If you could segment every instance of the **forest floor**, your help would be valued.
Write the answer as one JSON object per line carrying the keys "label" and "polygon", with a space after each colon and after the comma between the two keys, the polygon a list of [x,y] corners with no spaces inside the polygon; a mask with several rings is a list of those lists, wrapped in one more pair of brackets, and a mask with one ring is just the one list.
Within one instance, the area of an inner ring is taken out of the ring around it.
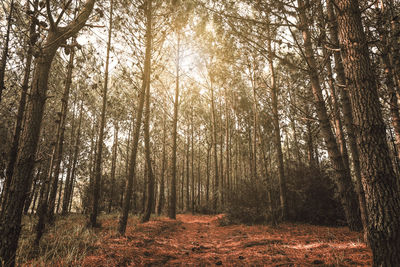
{"label": "forest floor", "polygon": [[81,266],[111,266],[213,266],[217,265],[234,266],[372,266],[372,255],[370,250],[362,241],[361,233],[352,232],[347,228],[342,227],[338,228],[289,223],[281,224],[275,227],[261,225],[255,226],[236,225],[228,226],[221,226],[220,221],[222,215],[215,216],[195,215],[182,214],[177,216],[176,221],[162,217],[154,218],[149,222],[141,224],[136,222],[127,228],[126,236],[122,237],[115,233],[117,221],[112,219],[104,221],[102,227],[99,231],[105,233],[98,239],[93,248],[82,261]]}

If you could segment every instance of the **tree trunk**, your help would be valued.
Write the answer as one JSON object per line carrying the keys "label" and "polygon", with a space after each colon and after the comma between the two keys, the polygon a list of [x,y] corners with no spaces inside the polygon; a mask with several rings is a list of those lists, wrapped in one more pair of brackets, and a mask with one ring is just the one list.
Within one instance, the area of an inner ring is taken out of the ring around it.
{"label": "tree trunk", "polygon": [[116,170],[116,166],[118,147],[118,134],[119,126],[117,125],[115,125],[114,135],[114,139],[112,159],[111,174],[110,193],[109,200],[108,213],[111,213],[113,203],[114,193],[115,176]]}
{"label": "tree trunk", "polygon": [[213,199],[213,208],[214,212],[217,212],[218,206],[219,191],[218,162],[218,158],[217,153],[218,155],[217,146],[217,138],[216,119],[215,108],[214,93],[214,89],[212,84],[210,88],[211,94],[211,102],[212,122],[212,140],[213,144],[214,164],[214,178]]}
{"label": "tree trunk", "polygon": [[342,56],[345,72],[348,79],[351,99],[354,115],[354,123],[356,130],[357,143],[360,153],[361,176],[366,197],[367,211],[369,220],[368,225],[369,241],[373,254],[373,266],[400,266],[400,231],[398,225],[400,218],[400,198],[398,185],[389,154],[389,149],[386,140],[386,129],[382,114],[377,88],[377,84],[369,56],[368,44],[363,28],[360,8],[357,0],[336,0],[335,4],[342,11],[338,13],[339,37],[342,50]]}
{"label": "tree trunk", "polygon": [[143,110],[145,100],[145,96],[147,85],[147,83],[150,79],[151,66],[152,32],[151,26],[148,22],[146,30],[146,47],[144,67],[143,80],[141,91],[139,95],[139,101],[136,116],[135,126],[130,161],[129,171],[125,188],[123,207],[121,216],[119,222],[118,230],[121,235],[125,234],[129,211],[130,209],[133,190],[133,184],[135,179],[136,173],[136,165],[138,145],[139,141]]}
{"label": "tree trunk", "polygon": [[323,96],[315,60],[314,53],[312,47],[309,29],[309,22],[306,13],[305,5],[303,0],[298,0],[299,8],[299,16],[304,42],[305,54],[308,67],[308,72],[311,82],[311,86],[317,113],[320,123],[321,133],[326,143],[329,157],[335,171],[335,179],[338,189],[339,197],[341,201],[349,227],[353,230],[360,230],[362,226],[360,222],[359,206],[356,199],[350,174],[346,169],[341,155],[331,128]]}
{"label": "tree trunk", "polygon": [[[28,35],[27,46],[28,47],[23,79],[22,88],[18,109],[12,145],[11,146],[9,160],[6,172],[6,179],[3,188],[3,197],[1,200],[2,202],[0,207],[3,207],[6,200],[8,189],[10,185],[13,174],[15,164],[17,157],[18,149],[22,128],[26,104],[27,92],[28,92],[32,61],[33,57],[33,47],[35,43],[35,39],[36,25],[33,21],[33,18],[37,16],[38,0],[33,1],[34,14],[30,22],[29,37]],[[26,6],[27,12],[30,11],[30,5],[28,0]],[[1,92],[0,94],[0,103],[1,101]],[[4,80],[4,77],[0,79]],[[5,45],[8,46],[7,42]],[[9,8],[13,8],[12,6]]]}
{"label": "tree trunk", "polygon": [[61,162],[63,157],[64,135],[68,109],[70,90],[72,82],[72,73],[74,65],[74,61],[75,51],[74,47],[75,45],[75,39],[73,39],[71,46],[70,58],[69,59],[68,70],[62,102],[62,108],[60,114],[60,121],[58,126],[59,134],[57,135],[56,148],[54,152],[54,160],[55,162],[50,171],[49,175],[52,182],[50,194],[48,202],[48,208],[47,215],[49,224],[54,224],[54,211],[58,185],[60,169]]}
{"label": "tree trunk", "polygon": [[[278,89],[276,85],[275,71],[273,61],[271,40],[269,36],[268,43],[268,53],[269,51],[268,61],[271,78],[271,97],[273,118],[274,132],[274,143],[276,151],[276,160],[278,163],[279,185],[281,217],[284,221],[287,217],[288,212],[287,207],[287,198],[286,180],[284,172],[283,155],[282,151],[281,136],[279,121],[278,102]],[[268,34],[270,34],[269,29],[268,30]]]}
{"label": "tree trunk", "polygon": [[166,114],[164,111],[163,118],[163,133],[162,158],[161,177],[160,184],[160,188],[159,199],[157,209],[157,215],[161,215],[163,209],[165,198],[165,193],[164,195],[165,187],[165,180],[164,182],[165,177],[166,159]]}
{"label": "tree trunk", "polygon": [[[361,217],[363,225],[364,237],[365,241],[367,241],[367,229],[368,219],[365,196],[363,188],[362,189],[361,173],[359,157],[359,149],[358,151],[355,135],[355,130],[353,124],[353,113],[347,89],[345,88],[346,84],[346,76],[345,76],[343,63],[341,57],[340,51],[333,52],[335,64],[335,71],[337,75],[337,86],[342,104],[344,123],[345,129],[347,133],[348,141],[352,159],[356,181],[356,190],[358,197],[360,208]],[[337,47],[339,47],[338,30],[338,26],[333,7],[332,0],[328,1],[328,18],[330,22],[329,32],[330,31],[331,42]]]}
{"label": "tree trunk", "polygon": [[177,169],[176,165],[177,149],[177,127],[178,119],[179,97],[179,83],[180,53],[180,35],[177,31],[177,47],[176,70],[176,83],[174,103],[173,127],[172,138],[172,173],[170,187],[169,212],[169,218],[176,219],[176,183]]}
{"label": "tree trunk", "polygon": [[31,185],[32,179],[28,179],[32,174],[39,137],[44,110],[45,103],[47,98],[48,80],[52,62],[58,48],[63,43],[69,38],[78,33],[85,24],[94,6],[95,0],[87,0],[82,10],[75,20],[64,27],[60,28],[55,25],[51,17],[51,26],[43,45],[41,53],[35,60],[35,69],[32,81],[31,100],[26,109],[26,124],[22,133],[19,151],[10,188],[9,196],[4,206],[4,212],[0,222],[0,235],[2,238],[0,241],[0,261],[3,261],[5,266],[15,266],[15,253],[17,248],[21,227],[21,218],[24,203]]}
{"label": "tree trunk", "polygon": [[[151,78],[150,80],[150,73],[147,77],[146,89],[145,107],[144,130],[144,136],[145,154],[147,170],[147,198],[145,211],[143,216],[140,222],[145,222],[149,221],[151,214],[152,208],[154,204],[154,176],[152,166],[151,154],[149,125],[150,125],[150,99],[151,91],[150,93],[151,85],[150,87]],[[152,0],[148,0],[146,12],[148,33],[152,33]],[[176,187],[174,192],[176,195]],[[149,34],[150,39],[152,34]]]}
{"label": "tree trunk", "polygon": [[92,209],[90,216],[90,220],[89,225],[92,227],[98,227],[97,218],[98,214],[100,193],[101,187],[102,165],[102,157],[104,133],[104,129],[106,125],[106,117],[107,95],[108,91],[109,69],[109,63],[111,44],[112,35],[113,17],[113,7],[114,1],[112,0],[110,1],[109,26],[108,39],[106,57],[105,75],[104,86],[102,94],[103,100],[101,113],[101,117],[99,133],[99,137],[97,147],[97,156],[95,164],[94,182],[93,186]]}
{"label": "tree trunk", "polygon": [[2,53],[2,56],[0,64],[0,102],[1,104],[2,96],[2,92],[4,91],[5,87],[5,80],[4,82],[5,76],[5,71],[7,62],[9,47],[9,42],[11,30],[12,22],[12,15],[14,8],[14,0],[11,0],[9,14],[7,20],[7,28],[5,36],[4,45]]}

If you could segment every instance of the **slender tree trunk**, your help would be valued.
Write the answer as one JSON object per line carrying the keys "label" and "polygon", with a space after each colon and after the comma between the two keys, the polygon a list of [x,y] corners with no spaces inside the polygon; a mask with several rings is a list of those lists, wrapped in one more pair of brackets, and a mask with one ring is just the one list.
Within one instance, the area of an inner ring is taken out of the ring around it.
{"label": "slender tree trunk", "polygon": [[[284,221],[287,217],[288,210],[287,209],[287,198],[286,180],[284,172],[283,155],[282,151],[281,136],[279,121],[278,100],[278,89],[276,85],[275,68],[274,68],[272,52],[271,37],[268,40],[268,50],[269,54],[268,59],[269,69],[271,77],[271,95],[273,116],[274,134],[274,140],[276,152],[276,159],[278,163],[279,184],[281,216]],[[268,33],[270,36],[269,28]]]}
{"label": "slender tree trunk", "polygon": [[65,167],[64,163],[63,162],[63,167],[61,173],[60,185],[59,188],[58,193],[58,197],[56,211],[57,215],[59,212],[61,200],[61,197],[64,184],[63,181],[63,179]]}
{"label": "slender tree trunk", "polygon": [[119,126],[117,125],[115,125],[114,134],[114,139],[112,159],[111,174],[111,184],[109,200],[108,213],[111,213],[112,207],[113,206],[114,190],[115,179],[116,167],[117,156],[118,148],[118,136]]}
{"label": "slender tree trunk", "polygon": [[97,220],[99,205],[100,192],[101,188],[102,164],[102,157],[104,133],[104,129],[106,125],[106,117],[107,95],[108,91],[109,69],[109,63],[111,44],[112,35],[113,19],[113,0],[110,0],[110,13],[108,39],[106,57],[105,76],[103,92],[103,101],[102,105],[100,126],[99,133],[99,137],[97,147],[97,156],[95,166],[95,177],[93,186],[92,209],[90,216],[90,220],[89,224],[91,227],[95,227],[98,225]]}
{"label": "slender tree trunk", "polygon": [[[6,200],[8,189],[10,185],[13,174],[15,164],[17,157],[18,149],[22,128],[25,110],[27,94],[29,86],[29,82],[30,78],[32,61],[33,57],[33,47],[36,39],[35,35],[36,29],[35,23],[33,22],[33,18],[37,16],[38,0],[35,0],[33,3],[34,14],[31,19],[30,24],[29,34],[27,42],[27,47],[28,47],[26,60],[25,65],[23,82],[22,83],[22,89],[18,108],[16,121],[12,144],[9,155],[9,160],[6,172],[6,179],[3,188],[3,195],[1,206],[2,208]],[[26,4],[27,14],[30,10],[30,5],[28,0]],[[8,47],[7,41],[4,48]],[[4,84],[4,77],[0,77],[2,79]],[[1,91],[0,93],[0,103],[1,101]],[[0,75],[4,75],[4,71]],[[11,5],[11,9],[14,7]],[[6,35],[6,39],[8,38]]]}
{"label": "slender tree trunk", "polygon": [[214,89],[212,84],[210,88],[211,94],[211,102],[212,122],[212,140],[213,144],[214,164],[214,178],[213,199],[213,208],[214,212],[217,212],[218,207],[219,191],[218,193],[219,187],[218,158],[217,153],[218,155],[217,146],[217,137],[216,120],[216,116],[214,96]]}
{"label": "slender tree trunk", "polygon": [[52,17],[50,17],[50,29],[45,40],[40,54],[35,61],[35,70],[33,75],[30,102],[27,107],[26,112],[26,123],[22,135],[12,181],[10,185],[9,196],[4,206],[3,213],[0,220],[0,235],[2,238],[0,241],[0,262],[3,261],[5,266],[15,266],[15,254],[18,244],[21,228],[21,220],[24,202],[31,187],[32,179],[28,179],[31,176],[35,161],[35,157],[38,144],[45,103],[47,98],[48,80],[52,62],[57,50],[61,44],[74,35],[76,35],[85,24],[94,6],[95,0],[87,0],[78,17],[66,26],[61,28],[54,24]]}
{"label": "slender tree trunk", "polygon": [[341,155],[331,128],[323,96],[315,60],[309,29],[309,22],[306,13],[305,5],[303,0],[298,0],[299,8],[299,17],[301,25],[301,30],[303,35],[306,60],[308,65],[308,73],[310,77],[312,90],[317,113],[320,122],[321,132],[327,146],[328,154],[335,171],[335,181],[338,187],[339,197],[341,201],[349,227],[353,230],[360,230],[361,224],[359,209],[359,205],[356,199],[351,179],[350,174],[346,169],[344,165],[342,155]]}
{"label": "slender tree trunk", "polygon": [[177,149],[177,127],[178,119],[179,97],[179,83],[180,53],[180,35],[177,31],[177,47],[176,70],[176,86],[175,91],[174,108],[172,138],[172,173],[170,187],[169,212],[169,218],[176,219],[176,183],[177,169],[176,165]]}
{"label": "slender tree trunk", "polygon": [[60,113],[59,132],[56,143],[56,148],[54,152],[54,160],[55,162],[51,169],[49,174],[51,183],[51,189],[48,202],[48,208],[47,215],[49,224],[54,224],[54,210],[57,191],[59,178],[60,168],[61,162],[63,157],[64,135],[68,109],[70,90],[72,82],[72,75],[74,63],[75,51],[74,46],[76,45],[75,39],[73,39],[71,46],[70,58],[69,59],[68,70],[62,102],[62,108]]}
{"label": "slender tree trunk", "polygon": [[398,183],[389,154],[389,149],[386,140],[386,129],[382,114],[378,93],[376,79],[369,56],[368,43],[364,32],[358,0],[336,0],[335,4],[342,11],[338,13],[339,38],[342,51],[342,56],[346,77],[348,77],[351,100],[354,114],[354,124],[357,130],[357,142],[360,153],[361,176],[366,197],[367,211],[369,220],[368,224],[369,242],[372,249],[374,266],[400,266],[400,231],[397,223],[400,219],[400,197]]}
{"label": "slender tree trunk", "polygon": [[190,207],[190,193],[189,189],[190,183],[189,178],[190,180],[189,159],[190,145],[190,141],[189,128],[187,131],[187,141],[186,160],[186,211],[189,211]]}
{"label": "slender tree trunk", "polygon": [[208,145],[210,146],[207,146],[207,151],[206,168],[206,207],[209,208],[209,197],[210,179],[210,156],[212,145]]}
{"label": "slender tree trunk", "polygon": [[165,198],[165,196],[164,191],[165,191],[164,187],[165,183],[164,180],[165,176],[166,160],[166,113],[164,113],[163,116],[163,134],[162,157],[162,162],[161,173],[160,188],[159,199],[157,209],[157,214],[160,215],[161,215],[163,209]]}
{"label": "slender tree trunk", "polygon": [[71,209],[73,200],[73,196],[74,186],[76,175],[76,167],[79,155],[80,145],[81,135],[82,115],[83,117],[82,111],[83,113],[83,101],[81,101],[79,116],[78,126],[76,140],[75,138],[73,157],[72,164],[70,173],[71,173],[70,177],[70,181],[67,188],[67,184],[66,183],[67,197],[66,204],[66,209],[67,213],[69,213]]}
{"label": "slender tree trunk", "polygon": [[194,124],[193,119],[194,115],[193,112],[193,107],[192,105],[191,112],[191,213],[194,214],[195,194],[194,195],[195,190],[194,175],[194,149],[195,151],[194,144]]}
{"label": "slender tree trunk", "polygon": [[[151,90],[150,81],[150,74],[147,77],[147,86],[145,102],[145,107],[144,130],[144,134],[145,154],[147,169],[147,198],[145,211],[143,216],[140,222],[145,222],[149,221],[151,214],[152,208],[154,204],[154,176],[152,166],[151,154],[149,124],[150,126],[150,94],[151,96],[150,88]],[[147,26],[151,34],[152,30],[152,0],[148,0],[147,5],[146,13],[147,19]],[[176,193],[176,187],[175,189],[175,195]]]}
{"label": "slender tree trunk", "polygon": [[[133,185],[135,180],[136,170],[136,165],[138,146],[139,141],[143,110],[145,100],[145,96],[147,85],[147,81],[150,81],[151,63],[152,35],[151,23],[149,23],[149,17],[148,19],[146,31],[146,47],[144,68],[143,81],[141,91],[139,95],[139,101],[137,110],[136,117],[132,147],[129,170],[127,181],[125,189],[123,207],[121,216],[119,222],[118,230],[121,235],[125,234],[129,211],[130,209],[133,190]],[[152,0],[147,0],[150,2]]]}
{"label": "slender tree trunk", "polygon": [[7,20],[7,28],[5,36],[4,45],[2,52],[2,57],[0,63],[0,102],[1,104],[2,96],[2,92],[4,91],[5,87],[5,80],[4,82],[5,77],[5,73],[8,56],[10,35],[12,23],[12,16],[14,9],[14,0],[11,0],[9,14]]}

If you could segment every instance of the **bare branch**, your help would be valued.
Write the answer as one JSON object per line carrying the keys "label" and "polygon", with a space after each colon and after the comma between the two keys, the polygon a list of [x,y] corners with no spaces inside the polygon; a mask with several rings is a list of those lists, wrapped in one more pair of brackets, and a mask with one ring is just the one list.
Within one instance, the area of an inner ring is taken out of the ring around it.
{"label": "bare branch", "polygon": [[49,20],[50,26],[50,30],[55,30],[56,28],[56,23],[55,25],[54,21],[51,11],[50,4],[50,0],[46,0],[46,8],[47,16]]}
{"label": "bare branch", "polygon": [[61,20],[63,15],[70,5],[72,1],[73,0],[69,0],[65,6],[64,7],[57,19],[57,22],[56,20],[55,24],[57,27],[58,25],[59,24]]}

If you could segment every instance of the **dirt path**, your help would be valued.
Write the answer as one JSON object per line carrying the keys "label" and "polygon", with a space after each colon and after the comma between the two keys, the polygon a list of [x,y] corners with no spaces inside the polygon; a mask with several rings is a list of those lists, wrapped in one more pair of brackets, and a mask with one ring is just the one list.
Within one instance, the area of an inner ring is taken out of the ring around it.
{"label": "dirt path", "polygon": [[219,216],[206,216],[178,215],[176,222],[165,218],[138,225],[128,230],[126,237],[121,238],[115,235],[105,235],[91,255],[85,258],[82,266],[186,266],[213,266],[217,265],[232,266],[354,266],[371,266],[371,251],[360,241],[362,236],[358,233],[351,232],[346,228],[333,228],[317,226],[292,224],[284,224],[277,227],[261,226],[250,226],[238,225],[221,227],[218,222]]}

